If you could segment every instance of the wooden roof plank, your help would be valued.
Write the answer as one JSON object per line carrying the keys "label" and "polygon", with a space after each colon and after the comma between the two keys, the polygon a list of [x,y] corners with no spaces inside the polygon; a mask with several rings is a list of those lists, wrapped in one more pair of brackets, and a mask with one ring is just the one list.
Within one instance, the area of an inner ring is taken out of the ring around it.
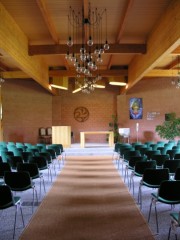
{"label": "wooden roof plank", "polygon": [[179,12],[180,6],[180,0],[172,0],[169,6],[156,26],[154,30],[147,40],[147,53],[144,55],[139,55],[134,57],[129,66],[128,85],[128,89],[130,88],[140,80],[151,70],[165,57],[178,47],[180,44],[180,10]]}

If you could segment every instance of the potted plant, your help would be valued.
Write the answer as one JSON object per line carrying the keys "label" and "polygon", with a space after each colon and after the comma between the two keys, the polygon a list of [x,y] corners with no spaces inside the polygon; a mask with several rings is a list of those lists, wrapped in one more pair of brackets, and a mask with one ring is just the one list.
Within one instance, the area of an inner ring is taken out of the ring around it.
{"label": "potted plant", "polygon": [[175,137],[180,137],[180,118],[177,118],[175,113],[173,112],[168,114],[168,119],[164,121],[162,125],[157,125],[155,129],[155,130],[160,137],[169,140],[174,140]]}
{"label": "potted plant", "polygon": [[110,129],[109,130],[114,132],[114,141],[115,143],[118,142],[119,138],[118,125],[118,120],[117,115],[112,115],[112,120],[113,121],[109,122],[109,125]]}

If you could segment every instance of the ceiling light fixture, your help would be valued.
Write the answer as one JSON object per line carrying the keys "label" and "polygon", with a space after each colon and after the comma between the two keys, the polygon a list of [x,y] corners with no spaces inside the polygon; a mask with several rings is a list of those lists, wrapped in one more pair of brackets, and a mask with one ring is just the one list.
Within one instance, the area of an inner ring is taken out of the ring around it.
{"label": "ceiling light fixture", "polygon": [[[99,73],[100,64],[103,63],[102,54],[109,49],[109,46],[107,38],[107,10],[105,9],[100,10],[91,8],[90,2],[87,7],[82,5],[82,9],[76,12],[72,7],[69,8],[68,21],[68,38],[67,42],[68,50],[66,55],[66,59],[71,62],[77,73],[76,78],[76,84],[82,86],[81,89],[84,92],[89,93],[94,90],[94,85],[97,81],[101,80],[101,76]],[[78,79],[83,77],[84,80],[83,83]]]}

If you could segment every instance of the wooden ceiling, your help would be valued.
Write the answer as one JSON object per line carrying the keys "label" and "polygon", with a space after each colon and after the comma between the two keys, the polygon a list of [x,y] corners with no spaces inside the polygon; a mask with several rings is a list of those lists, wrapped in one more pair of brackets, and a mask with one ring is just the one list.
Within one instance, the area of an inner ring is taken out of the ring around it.
{"label": "wooden ceiling", "polygon": [[[177,75],[179,66],[178,57],[180,53],[180,0],[131,0],[91,0],[91,6],[100,9],[107,8],[107,23],[108,41],[110,44],[110,49],[103,56],[103,62],[100,68],[101,75],[105,80],[110,77],[123,75],[128,77],[128,84],[126,88],[121,87],[120,92],[124,93],[144,77],[172,77]],[[75,77],[75,72],[71,65],[65,58],[67,50],[66,44],[68,35],[68,17],[69,5],[76,10],[81,10],[83,5],[86,12],[88,5],[88,0],[0,0],[0,67],[1,73],[5,79],[16,78],[29,79],[33,79],[46,89],[55,95],[59,93],[54,89],[49,89],[49,77],[56,76],[64,76]]]}

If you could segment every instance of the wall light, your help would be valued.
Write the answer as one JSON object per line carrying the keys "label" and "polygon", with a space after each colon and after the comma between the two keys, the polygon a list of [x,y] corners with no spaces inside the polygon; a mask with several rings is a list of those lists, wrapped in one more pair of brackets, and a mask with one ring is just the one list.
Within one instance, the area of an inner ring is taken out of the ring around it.
{"label": "wall light", "polygon": [[109,83],[110,85],[121,86],[126,86],[127,82],[127,78],[125,76],[121,76],[119,77],[115,77],[109,78]]}
{"label": "wall light", "polygon": [[64,90],[68,90],[68,77],[54,77],[50,78],[50,83],[51,87],[52,87]]}
{"label": "wall light", "polygon": [[105,81],[101,80],[100,80],[98,81],[94,84],[95,89],[96,88],[105,88]]}

